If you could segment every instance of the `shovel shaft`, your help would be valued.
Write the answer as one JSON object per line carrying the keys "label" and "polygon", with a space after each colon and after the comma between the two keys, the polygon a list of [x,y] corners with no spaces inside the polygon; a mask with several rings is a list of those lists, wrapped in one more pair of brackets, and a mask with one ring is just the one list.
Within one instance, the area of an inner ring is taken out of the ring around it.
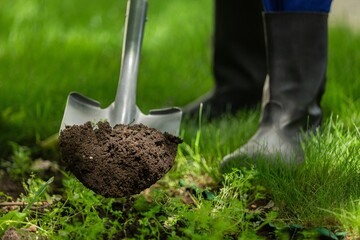
{"label": "shovel shaft", "polygon": [[104,109],[101,108],[100,103],[94,100],[75,92],[71,93],[68,97],[60,130],[63,130],[67,126],[84,124],[89,121],[95,122],[107,120],[113,128],[117,124],[143,124],[149,127],[155,128],[163,132],[167,132],[174,135],[178,135],[180,127],[182,113],[179,108],[174,108],[162,109],[150,111],[148,115],[143,114],[136,105],[136,92],[139,61],[146,18],[147,4],[147,0],[128,0],[122,54],[119,82],[115,100],[111,105]]}
{"label": "shovel shaft", "polygon": [[123,124],[129,124],[134,121],[136,113],[136,95],[138,70],[141,48],[146,18],[147,6],[147,0],[128,0],[125,27],[120,73],[119,82],[116,95],[114,106],[113,118],[118,120],[116,121]]}

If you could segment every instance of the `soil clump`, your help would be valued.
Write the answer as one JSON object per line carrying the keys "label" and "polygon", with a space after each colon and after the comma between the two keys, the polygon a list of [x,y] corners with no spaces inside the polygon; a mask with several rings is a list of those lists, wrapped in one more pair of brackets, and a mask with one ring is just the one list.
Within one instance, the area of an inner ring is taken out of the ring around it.
{"label": "soil clump", "polygon": [[166,174],[172,167],[176,156],[178,144],[182,142],[180,138],[154,129],[141,124],[127,125],[118,124],[112,128],[108,122],[99,122],[95,127],[89,122],[82,125],[67,126],[60,134],[60,150],[62,157],[67,169],[71,171],[85,186],[93,191],[106,197],[121,197],[134,195],[151,186]]}

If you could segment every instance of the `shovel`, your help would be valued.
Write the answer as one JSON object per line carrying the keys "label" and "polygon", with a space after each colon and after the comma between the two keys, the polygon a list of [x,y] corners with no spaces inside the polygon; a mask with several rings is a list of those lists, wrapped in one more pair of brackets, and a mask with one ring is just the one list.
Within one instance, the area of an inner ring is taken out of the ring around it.
{"label": "shovel", "polygon": [[96,122],[107,120],[112,128],[117,124],[142,124],[156,129],[162,132],[166,132],[176,136],[179,134],[182,113],[180,109],[175,107],[162,109],[151,110],[148,115],[143,114],[136,104],[136,91],[139,61],[147,10],[147,0],[128,0],[127,7],[121,65],[119,81],[115,101],[106,108],[102,109],[99,102],[82,95],[76,92],[71,92],[68,97],[60,129],[60,131],[69,125],[80,125],[89,121]]}

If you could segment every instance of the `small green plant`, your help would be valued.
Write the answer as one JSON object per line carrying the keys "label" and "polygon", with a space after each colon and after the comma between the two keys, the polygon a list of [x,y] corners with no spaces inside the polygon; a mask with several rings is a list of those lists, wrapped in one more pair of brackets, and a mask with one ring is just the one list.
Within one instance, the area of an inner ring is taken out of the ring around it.
{"label": "small green plant", "polygon": [[49,229],[52,239],[81,239],[85,238],[90,239],[100,239],[104,234],[110,238],[114,233],[113,228],[118,226],[112,225],[107,229],[106,224],[109,224],[105,214],[103,219],[100,215],[100,211],[106,213],[111,211],[113,199],[106,199],[85,188],[78,180],[65,174],[63,182],[65,190],[64,194],[66,194],[65,200],[55,202],[53,208],[40,218],[44,228]]}
{"label": "small green plant", "polygon": [[[30,226],[35,226],[36,230],[40,231],[40,235],[44,234],[45,236],[47,233],[47,231],[40,227],[37,221],[37,217],[34,218],[34,214],[32,210],[33,205],[38,201],[45,200],[46,192],[49,186],[53,181],[55,179],[51,178],[45,182],[39,179],[35,178],[35,176],[31,176],[28,180],[24,186],[27,192],[27,195],[22,195],[21,200],[23,204],[23,209],[19,209],[13,210],[3,214],[0,218],[0,236],[2,236],[7,229],[12,227],[19,228],[26,228]],[[34,213],[37,215],[37,212]]]}
{"label": "small green plant", "polygon": [[10,144],[12,148],[12,156],[11,156],[9,161],[5,161],[1,162],[1,167],[6,169],[7,173],[9,174],[11,178],[18,180],[22,179],[27,174],[31,173],[29,171],[32,164],[31,151],[31,149],[25,146],[21,146],[16,143],[12,142]]}
{"label": "small green plant", "polygon": [[178,208],[182,211],[173,212],[168,214],[171,218],[173,226],[180,226],[181,233],[183,237],[194,239],[215,239],[238,238],[243,237],[243,239],[260,238],[257,233],[260,229],[275,218],[276,214],[273,212],[265,212],[264,209],[257,209],[249,210],[249,206],[257,201],[264,199],[263,188],[259,186],[255,186],[252,182],[256,175],[256,171],[252,169],[250,170],[234,170],[234,172],[224,175],[223,185],[217,194],[209,192],[205,189],[198,188],[194,189],[192,200],[193,200],[194,207]]}

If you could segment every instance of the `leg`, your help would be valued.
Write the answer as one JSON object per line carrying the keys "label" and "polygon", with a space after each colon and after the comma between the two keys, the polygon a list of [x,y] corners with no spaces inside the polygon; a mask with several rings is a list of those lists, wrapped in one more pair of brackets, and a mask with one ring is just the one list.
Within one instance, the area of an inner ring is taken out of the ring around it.
{"label": "leg", "polygon": [[[328,16],[327,12],[309,12],[299,11],[297,12],[268,12],[264,14],[267,44],[268,76],[264,89],[262,115],[259,128],[249,142],[224,158],[221,168],[225,171],[232,167],[241,165],[245,159],[253,162],[259,156],[274,160],[280,157],[281,162],[296,163],[303,161],[303,154],[300,143],[300,135],[302,131],[310,131],[315,129],[320,125],[322,117],[320,102],[324,89],[326,76],[327,58],[327,22]],[[286,0],[272,2],[291,2]]]}
{"label": "leg", "polygon": [[190,104],[184,108],[184,115],[193,116],[198,114],[200,102],[204,104],[203,114],[206,118],[210,118],[218,117],[225,113],[234,113],[243,108],[256,106],[261,101],[262,88],[266,74],[266,60],[262,13],[262,4],[261,0],[242,1],[236,0],[215,0],[215,23],[214,40],[213,71],[215,79],[215,89],[209,94]]}

